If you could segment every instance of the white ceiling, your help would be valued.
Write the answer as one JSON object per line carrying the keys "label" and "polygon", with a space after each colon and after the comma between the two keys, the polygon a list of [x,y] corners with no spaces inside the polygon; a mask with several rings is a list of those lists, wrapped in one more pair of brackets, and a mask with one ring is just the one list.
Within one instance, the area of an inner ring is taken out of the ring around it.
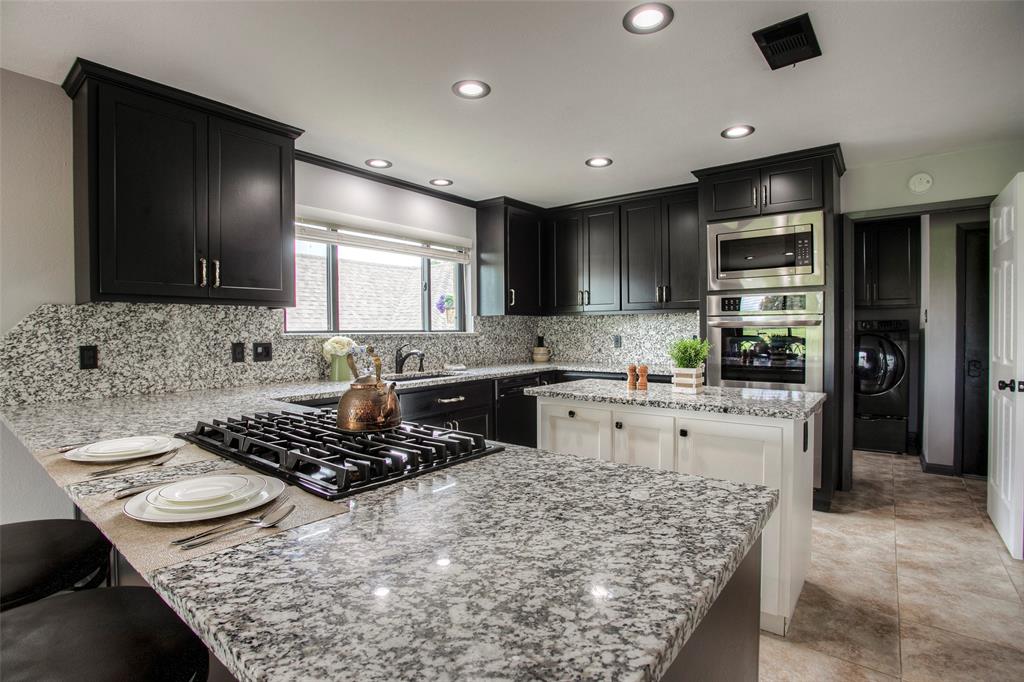
{"label": "white ceiling", "polygon": [[[3,0],[0,60],[4,68],[59,83],[77,55],[304,128],[298,148],[354,164],[379,156],[395,162],[387,174],[421,184],[438,175],[455,179],[454,192],[476,200],[502,194],[547,206],[690,181],[693,169],[840,141],[850,167],[1024,138],[1024,2],[672,2],[676,20],[663,32],[639,37],[623,30],[620,19],[633,2],[186,2],[25,2]],[[750,32],[809,10],[824,55],[818,59],[772,73],[754,44]],[[477,77],[494,86],[485,100],[465,101],[450,94],[452,82]],[[757,126],[754,137],[737,141],[722,140],[720,130],[739,121]],[[582,161],[593,155],[611,155],[615,163],[607,169],[587,169]]]}

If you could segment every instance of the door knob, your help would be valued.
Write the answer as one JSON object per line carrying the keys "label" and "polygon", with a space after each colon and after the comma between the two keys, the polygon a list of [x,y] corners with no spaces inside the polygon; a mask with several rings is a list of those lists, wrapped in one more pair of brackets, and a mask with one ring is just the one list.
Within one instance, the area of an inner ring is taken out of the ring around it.
{"label": "door knob", "polygon": [[623,424],[621,421],[617,421],[616,423],[615,421],[615,428],[617,429],[621,429],[623,428]]}
{"label": "door knob", "polygon": [[999,380],[997,384],[998,390],[1008,390],[1014,393],[1017,389],[1017,382],[1014,380],[1007,381]]}

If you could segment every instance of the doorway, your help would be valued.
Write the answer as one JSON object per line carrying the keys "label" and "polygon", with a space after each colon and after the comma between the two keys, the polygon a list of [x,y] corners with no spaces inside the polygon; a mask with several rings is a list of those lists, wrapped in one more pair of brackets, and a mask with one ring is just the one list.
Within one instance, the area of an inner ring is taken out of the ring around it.
{"label": "doorway", "polygon": [[956,357],[958,361],[956,380],[956,413],[954,461],[955,473],[965,476],[983,478],[987,477],[988,447],[989,356],[989,222],[983,221],[957,225],[956,258],[957,267],[956,306]]}

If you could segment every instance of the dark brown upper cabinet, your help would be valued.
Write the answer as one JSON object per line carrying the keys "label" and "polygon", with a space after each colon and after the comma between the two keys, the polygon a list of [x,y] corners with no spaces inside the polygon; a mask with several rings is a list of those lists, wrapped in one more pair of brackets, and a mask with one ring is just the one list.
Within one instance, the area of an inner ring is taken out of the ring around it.
{"label": "dark brown upper cabinet", "polygon": [[700,179],[706,221],[714,221],[815,209],[823,207],[822,170],[820,157],[782,163],[709,175]]}
{"label": "dark brown upper cabinet", "polygon": [[858,225],[856,229],[854,262],[855,270],[855,305],[859,307],[915,307],[919,305],[920,274],[920,226],[917,218]]}
{"label": "dark brown upper cabinet", "polygon": [[480,203],[477,210],[477,239],[478,309],[480,315],[537,315],[543,312],[540,259],[542,231],[541,209],[503,197]]}
{"label": "dark brown upper cabinet", "polygon": [[551,286],[550,308],[554,313],[616,311],[620,310],[619,205],[610,205],[594,208],[556,213],[551,217],[550,253],[548,263]]}
{"label": "dark brown upper cabinet", "polygon": [[583,311],[588,312],[615,311],[620,310],[620,256],[619,205],[603,207],[582,211],[582,228],[583,234],[582,259]]}
{"label": "dark brown upper cabinet", "polygon": [[550,256],[550,280],[552,284],[551,309],[555,312],[579,312],[583,310],[584,298],[583,285],[582,248],[584,242],[582,234],[582,215],[576,211],[553,216],[551,223]]}
{"label": "dark brown upper cabinet", "polygon": [[63,86],[73,101],[76,301],[113,301],[227,303],[281,307],[294,305],[294,139],[303,131],[215,102],[83,60],[76,61]]}
{"label": "dark brown upper cabinet", "polygon": [[699,303],[700,262],[698,205],[696,191],[688,191],[665,197],[654,197],[624,204],[622,210],[622,310],[644,310],[686,308],[697,308]]}

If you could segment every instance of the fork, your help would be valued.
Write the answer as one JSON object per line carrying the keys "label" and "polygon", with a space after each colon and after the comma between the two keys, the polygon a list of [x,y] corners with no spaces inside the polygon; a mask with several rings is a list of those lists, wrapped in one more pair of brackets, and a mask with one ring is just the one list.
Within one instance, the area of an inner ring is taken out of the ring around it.
{"label": "fork", "polygon": [[222,532],[238,528],[242,528],[252,524],[257,524],[264,520],[267,516],[279,509],[289,499],[289,495],[286,493],[279,496],[272,505],[257,516],[247,517],[226,522],[205,531],[171,541],[170,544],[175,545],[182,545]]}
{"label": "fork", "polygon": [[262,516],[260,521],[252,524],[248,524],[227,529],[215,534],[211,535],[179,545],[182,550],[190,550],[208,544],[232,534],[253,527],[263,529],[267,529],[275,527],[295,511],[296,505],[292,504],[287,507],[274,512],[268,512]]}
{"label": "fork", "polygon": [[152,466],[160,466],[175,457],[181,448],[176,448],[163,454],[158,459],[142,462],[132,462],[111,467],[89,473],[89,477],[94,478],[123,471],[134,468]]}

